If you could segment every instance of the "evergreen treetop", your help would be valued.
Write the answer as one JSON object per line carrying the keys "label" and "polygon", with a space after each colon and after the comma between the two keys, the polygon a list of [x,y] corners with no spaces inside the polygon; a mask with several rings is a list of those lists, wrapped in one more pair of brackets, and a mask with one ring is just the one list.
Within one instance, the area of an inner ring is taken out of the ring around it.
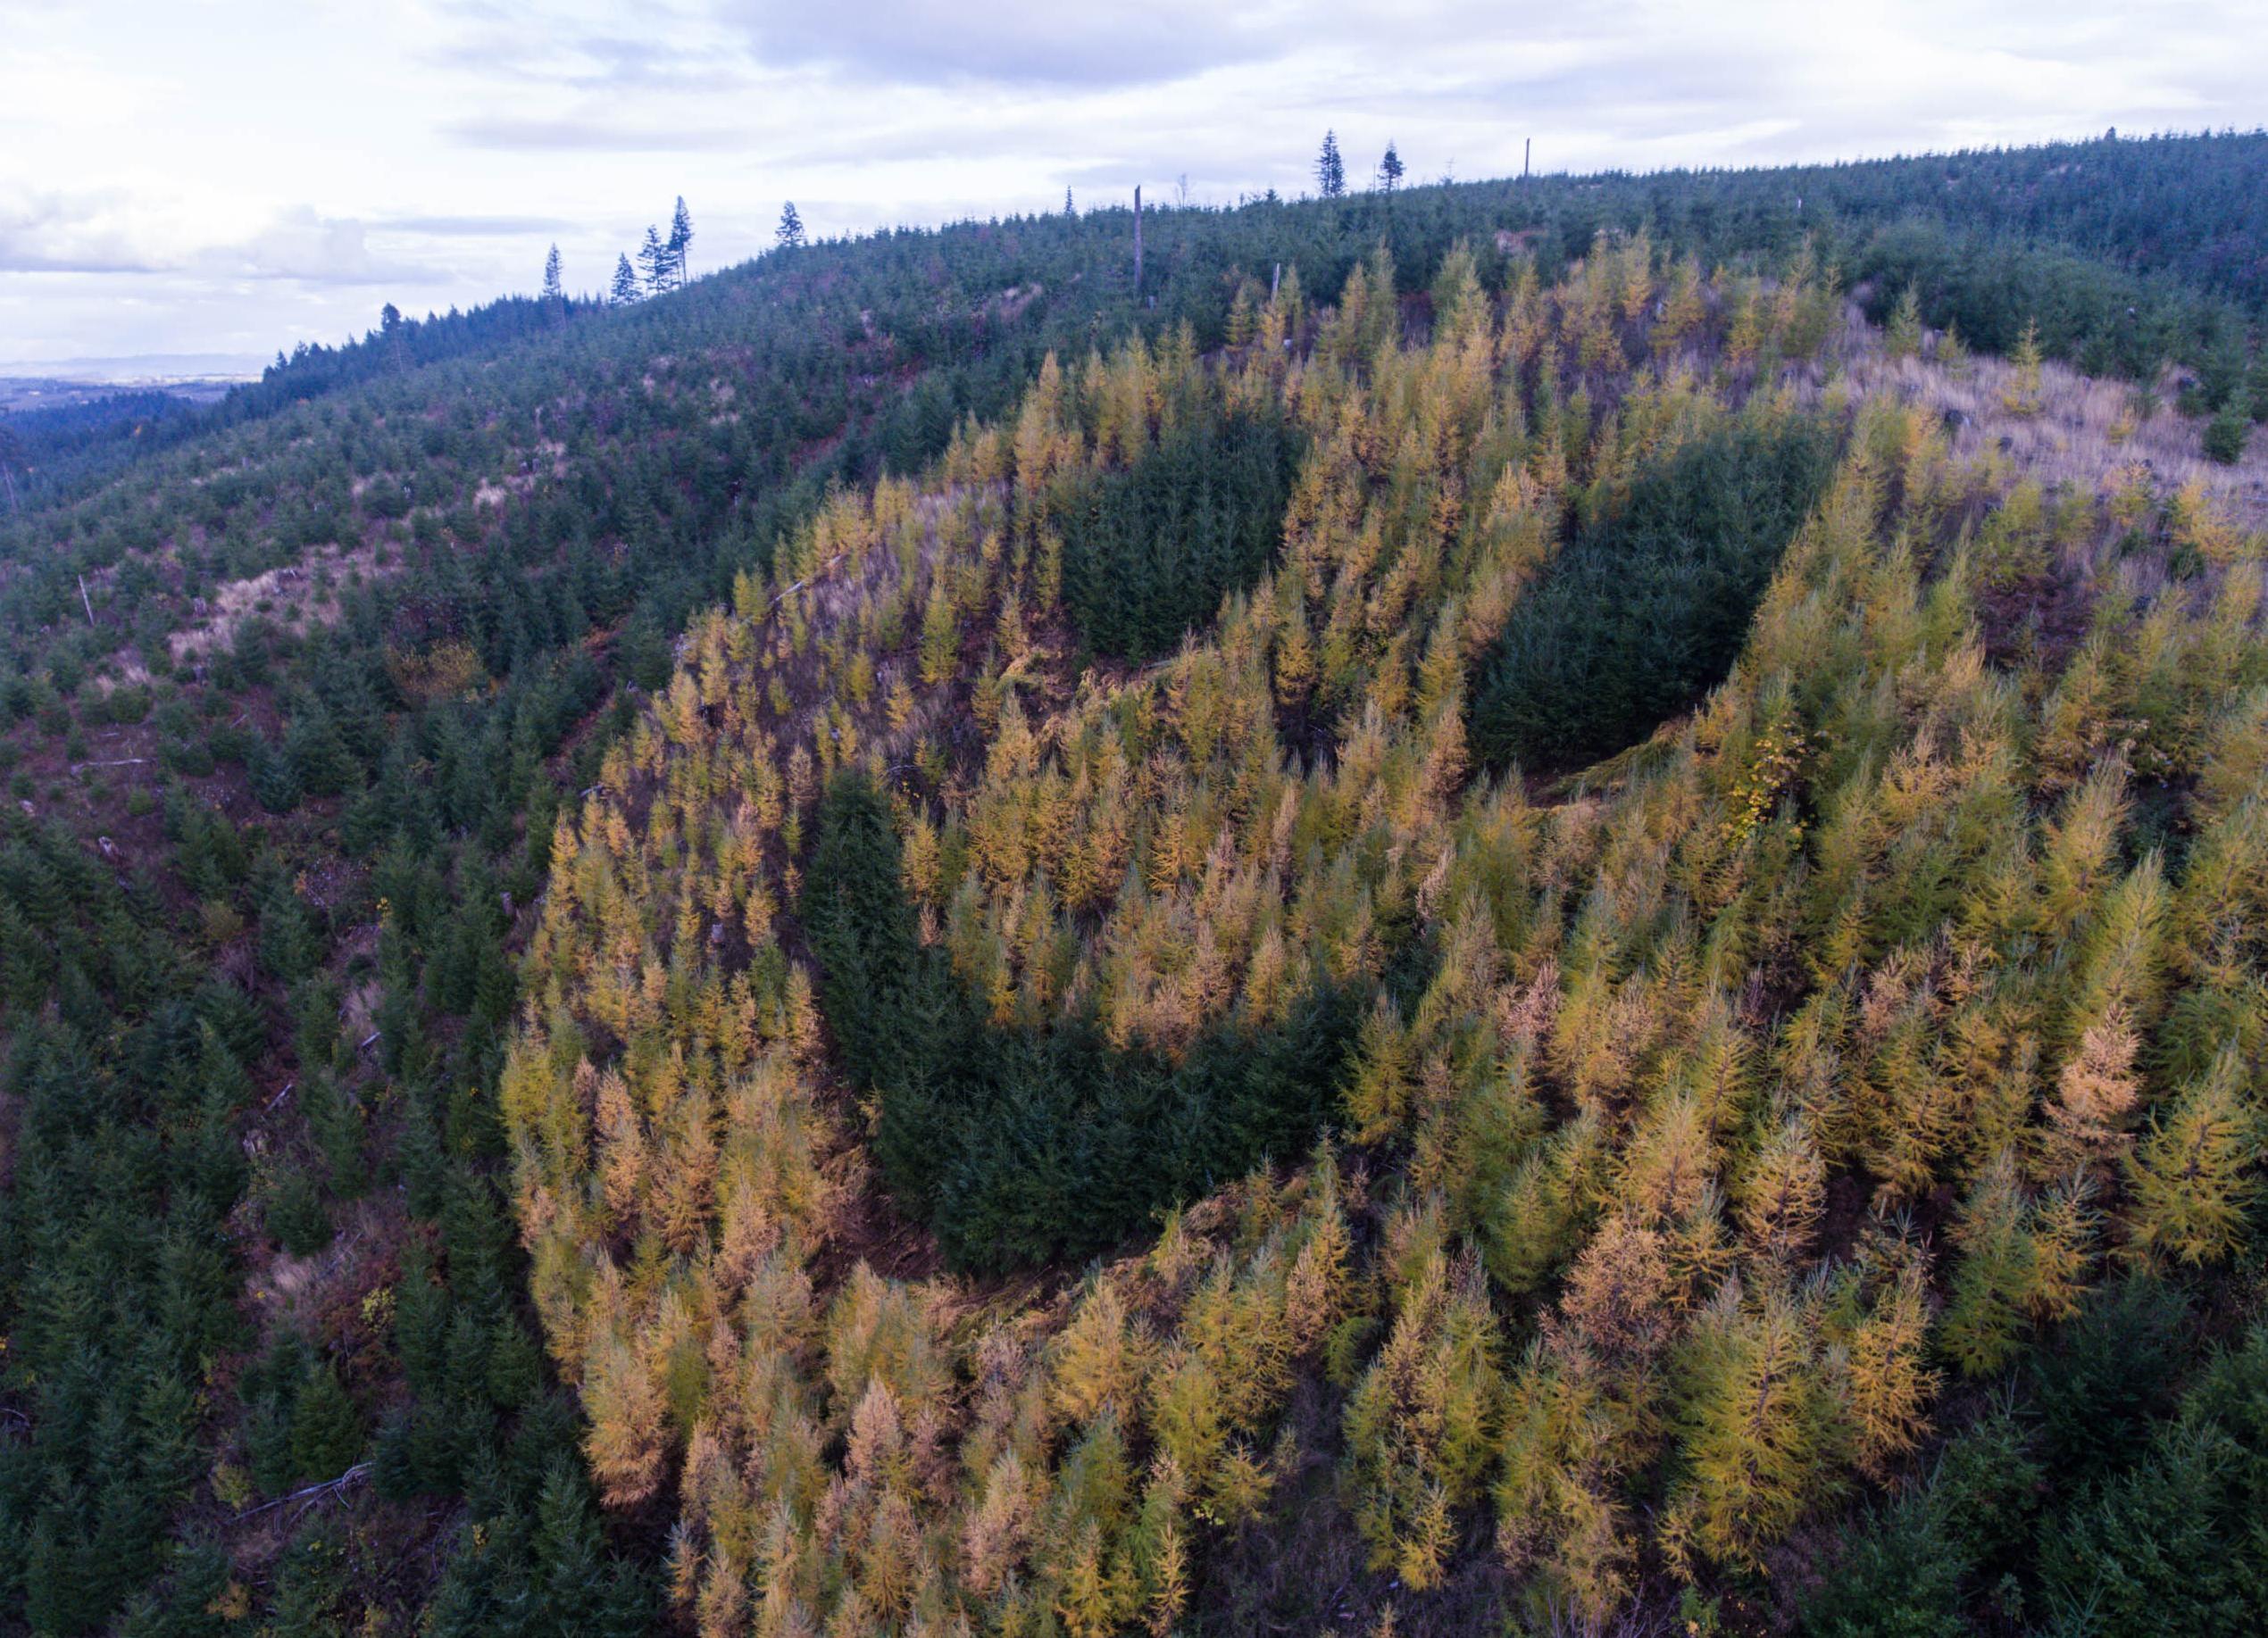
{"label": "evergreen treetop", "polygon": [[1342,198],[1346,192],[1345,168],[1334,131],[1327,130],[1314,166],[1319,195],[1327,199]]}
{"label": "evergreen treetop", "polygon": [[649,225],[638,258],[640,273],[645,287],[649,294],[657,294],[670,287],[673,270],[669,247],[656,227]]}
{"label": "evergreen treetop", "polygon": [[689,246],[695,234],[685,199],[680,195],[676,200],[671,220],[671,227],[665,245],[669,279],[673,285],[681,287],[688,280],[689,270]]}

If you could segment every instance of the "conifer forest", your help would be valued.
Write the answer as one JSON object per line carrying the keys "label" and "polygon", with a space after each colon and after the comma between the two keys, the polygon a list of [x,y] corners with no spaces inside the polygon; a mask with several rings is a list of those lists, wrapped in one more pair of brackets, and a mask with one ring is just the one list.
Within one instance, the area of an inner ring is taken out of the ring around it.
{"label": "conifer forest", "polygon": [[1530,1635],[2101,1638],[2268,1629],[2268,141],[2258,131],[2093,140],[1826,165],[1429,182],[1326,145],[1313,194],[1214,205],[1113,198],[932,229],[822,234],[788,204],[763,254],[706,266],[686,200],[580,296],[551,258],[542,292],[296,349],[213,403],[136,392],[0,420],[0,1631],[54,1638],[716,1638]]}

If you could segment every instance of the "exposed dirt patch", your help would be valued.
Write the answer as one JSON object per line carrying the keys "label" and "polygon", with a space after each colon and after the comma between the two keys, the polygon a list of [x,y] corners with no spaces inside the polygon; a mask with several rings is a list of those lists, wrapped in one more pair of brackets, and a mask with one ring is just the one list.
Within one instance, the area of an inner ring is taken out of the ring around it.
{"label": "exposed dirt patch", "polygon": [[1519,1587],[1488,1539],[1488,1509],[1468,1510],[1447,1582],[1422,1594],[1413,1593],[1390,1572],[1371,1568],[1369,1547],[1346,1502],[1338,1476],[1343,1405],[1338,1392],[1304,1377],[1285,1413],[1283,1433],[1294,1460],[1264,1515],[1210,1551],[1189,1617],[1192,1630],[1207,1634],[1374,1634],[1391,1610],[1393,1632],[1404,1638],[1438,1638],[1504,1631]]}
{"label": "exposed dirt patch", "polygon": [[1030,284],[1013,287],[1002,291],[988,305],[991,315],[1001,322],[1012,322],[1018,319],[1032,303],[1044,294],[1044,287],[1036,281]]}

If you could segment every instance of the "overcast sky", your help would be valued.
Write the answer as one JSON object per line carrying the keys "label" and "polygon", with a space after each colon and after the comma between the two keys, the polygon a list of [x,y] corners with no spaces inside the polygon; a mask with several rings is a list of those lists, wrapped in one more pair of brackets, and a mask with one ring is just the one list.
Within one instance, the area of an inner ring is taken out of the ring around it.
{"label": "overcast sky", "polygon": [[254,362],[302,339],[334,341],[368,328],[388,299],[416,314],[537,286],[546,245],[559,243],[571,288],[594,289],[680,193],[694,215],[696,273],[762,249],[788,197],[814,234],[1059,207],[1066,185],[1082,199],[1121,198],[1135,182],[1218,203],[1269,187],[1300,192],[1322,130],[1334,127],[1358,178],[1392,138],[1415,179],[1506,174],[1532,135],[1539,170],[1751,164],[2127,131],[2257,126],[2268,118],[2268,0],[1405,0],[1393,7],[1166,0],[1119,8],[1070,0],[648,0],[635,6],[471,0],[0,0],[0,367],[131,355],[220,354]]}

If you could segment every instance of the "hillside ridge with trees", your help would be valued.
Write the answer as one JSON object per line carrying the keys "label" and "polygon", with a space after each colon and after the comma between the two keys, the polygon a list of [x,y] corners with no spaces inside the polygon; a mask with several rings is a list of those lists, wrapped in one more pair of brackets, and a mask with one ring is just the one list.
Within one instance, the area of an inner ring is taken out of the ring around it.
{"label": "hillside ridge with trees", "polygon": [[308,352],[130,448],[98,424],[0,454],[24,489],[0,525],[0,1624],[46,1633],[1224,1632],[1692,1629],[1916,1633],[2243,1631],[2268,1576],[2246,1523],[2264,1492],[2256,1237],[2264,994],[2263,389],[2257,134],[2089,143],[1829,167],[1413,186],[1401,157],[1323,198],[1145,210],[1139,283],[1124,207],[813,241],[790,204],[764,257],[688,279],[685,202],[636,303],[521,297]]}

